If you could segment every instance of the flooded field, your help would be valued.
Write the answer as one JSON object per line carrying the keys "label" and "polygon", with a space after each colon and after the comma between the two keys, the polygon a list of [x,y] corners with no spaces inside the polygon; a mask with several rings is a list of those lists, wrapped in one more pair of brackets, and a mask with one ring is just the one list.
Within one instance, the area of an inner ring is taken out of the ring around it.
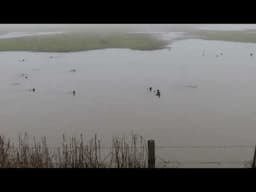
{"label": "flooded field", "polygon": [[[156,139],[156,154],[163,159],[174,161],[246,161],[252,159],[254,148],[214,149],[172,149],[167,146],[204,146],[227,145],[243,145],[254,146],[256,131],[256,109],[255,105],[256,91],[256,45],[248,43],[238,43],[189,39],[177,41],[172,44],[170,49],[165,49],[150,51],[138,51],[126,49],[106,49],[90,51],[64,53],[18,52],[0,52],[0,119],[1,125],[0,132],[7,137],[17,138],[18,134],[26,132],[30,135],[38,137],[46,136],[49,144],[53,146],[58,145],[62,135],[79,136],[80,132],[90,138],[95,132],[106,146],[112,141],[113,136],[129,135],[133,132],[141,135],[146,139]],[[240,167],[244,164],[232,164],[223,166]],[[160,97],[156,96],[154,91],[160,89]],[[152,93],[147,89],[152,86]]]}

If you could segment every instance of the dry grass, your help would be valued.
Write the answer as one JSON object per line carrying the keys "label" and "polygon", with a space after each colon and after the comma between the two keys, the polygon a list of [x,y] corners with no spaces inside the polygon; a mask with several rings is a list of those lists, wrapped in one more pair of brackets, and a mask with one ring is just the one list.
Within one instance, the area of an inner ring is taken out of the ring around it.
{"label": "dry grass", "polygon": [[144,168],[146,167],[147,157],[146,144],[142,137],[141,136],[139,140],[137,135],[132,135],[131,144],[128,143],[124,137],[122,138],[117,138],[117,137],[113,139],[112,156],[111,162],[113,162],[114,167],[119,168]]}
{"label": "dry grass", "polygon": [[103,148],[100,141],[96,135],[86,143],[82,133],[79,139],[72,137],[68,139],[63,134],[62,141],[62,145],[55,148],[48,147],[46,137],[43,137],[38,143],[34,136],[32,144],[29,141],[29,136],[25,133],[23,137],[19,136],[18,142],[16,144],[2,136],[0,136],[0,168],[145,168],[147,165],[147,150],[146,143],[143,138],[136,135],[131,135],[131,141],[127,142],[125,137],[120,138],[118,137],[113,138],[112,146],[107,149],[108,151],[104,157],[102,152]]}

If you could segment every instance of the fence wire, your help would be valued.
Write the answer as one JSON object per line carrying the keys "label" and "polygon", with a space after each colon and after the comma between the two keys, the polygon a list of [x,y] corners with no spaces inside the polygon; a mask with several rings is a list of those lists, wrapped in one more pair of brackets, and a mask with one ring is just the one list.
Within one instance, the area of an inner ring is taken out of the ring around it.
{"label": "fence wire", "polygon": [[[251,167],[253,159],[254,158],[244,160],[240,160],[222,161],[223,160],[217,161],[200,161],[202,160],[194,161],[190,161],[184,160],[186,161],[178,160],[170,160],[170,158],[166,159],[158,155],[156,155],[156,167],[166,167],[170,166],[179,168],[180,167],[195,167],[203,165],[206,166],[210,166],[212,165],[217,166],[221,166],[228,165],[238,167],[236,166]],[[176,149],[180,151],[187,150],[201,149],[205,150],[224,149],[222,150],[235,149],[239,150],[242,149],[249,149],[253,151],[255,147],[255,145],[168,145],[157,145],[155,146],[156,154],[163,149]],[[102,163],[103,162],[104,163],[109,160],[111,156],[111,152],[109,151],[104,155]],[[61,147],[46,147],[49,149],[49,153],[53,153],[56,150],[60,150]],[[103,150],[110,150],[114,148],[113,146],[100,146],[102,151]],[[137,146],[137,148],[147,148],[146,145],[144,146]],[[15,150],[13,146],[9,146],[11,150]],[[30,149],[38,149],[38,147],[30,147]],[[127,146],[127,148],[134,148],[131,146]],[[251,157],[253,157],[253,153],[252,152]],[[68,151],[70,150],[65,150]]]}
{"label": "fence wire", "polygon": [[[209,167],[213,166],[217,166],[222,167],[222,166],[243,167],[250,167],[252,166],[253,158],[249,159],[241,160],[215,160],[217,161],[205,160],[206,161],[199,160],[193,161],[187,160],[181,161],[183,160],[170,160],[171,156],[170,158],[164,158],[158,155],[156,155],[156,161],[158,165],[158,166],[163,167],[169,167],[167,166],[179,168],[182,167],[194,167],[207,166]],[[239,150],[244,149],[249,149],[253,151],[255,147],[255,145],[196,145],[192,146],[184,145],[178,145],[174,146],[156,146],[156,151],[156,153],[160,153],[157,150],[157,149],[161,150],[162,149],[168,149],[172,150],[172,149],[180,151],[186,150],[186,154],[188,150],[192,150],[196,149],[201,150],[212,150],[216,149],[217,150],[222,149],[224,150],[235,149]],[[253,153],[252,152],[251,157],[253,157]]]}

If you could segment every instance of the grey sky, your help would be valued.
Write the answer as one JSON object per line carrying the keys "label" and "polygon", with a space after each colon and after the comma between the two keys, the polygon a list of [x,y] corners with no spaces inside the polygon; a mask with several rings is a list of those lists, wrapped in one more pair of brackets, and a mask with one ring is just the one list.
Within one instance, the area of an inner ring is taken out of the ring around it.
{"label": "grey sky", "polygon": [[199,28],[203,29],[226,30],[237,30],[252,29],[256,29],[256,24],[0,24],[0,32],[8,32],[31,31],[52,31],[75,30],[96,30],[101,31],[116,30],[130,32],[158,32],[179,31],[185,31],[191,29]]}

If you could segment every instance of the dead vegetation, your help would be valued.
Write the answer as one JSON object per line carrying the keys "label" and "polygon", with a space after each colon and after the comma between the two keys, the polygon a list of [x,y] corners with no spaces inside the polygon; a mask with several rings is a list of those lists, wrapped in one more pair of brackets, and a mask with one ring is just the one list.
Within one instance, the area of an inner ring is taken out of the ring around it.
{"label": "dead vegetation", "polygon": [[32,142],[29,140],[29,136],[25,133],[24,136],[19,136],[18,142],[11,142],[10,139],[6,139],[4,136],[0,136],[0,168],[145,168],[147,165],[147,149],[145,140],[143,138],[136,135],[132,135],[129,143],[125,137],[115,137],[112,141],[112,146],[108,147],[103,147],[100,140],[96,135],[88,141],[81,134],[79,139],[75,137],[71,137],[67,139],[63,134],[61,146],[55,147],[54,148],[48,147],[46,137],[41,138],[41,140],[37,141],[34,136]]}

